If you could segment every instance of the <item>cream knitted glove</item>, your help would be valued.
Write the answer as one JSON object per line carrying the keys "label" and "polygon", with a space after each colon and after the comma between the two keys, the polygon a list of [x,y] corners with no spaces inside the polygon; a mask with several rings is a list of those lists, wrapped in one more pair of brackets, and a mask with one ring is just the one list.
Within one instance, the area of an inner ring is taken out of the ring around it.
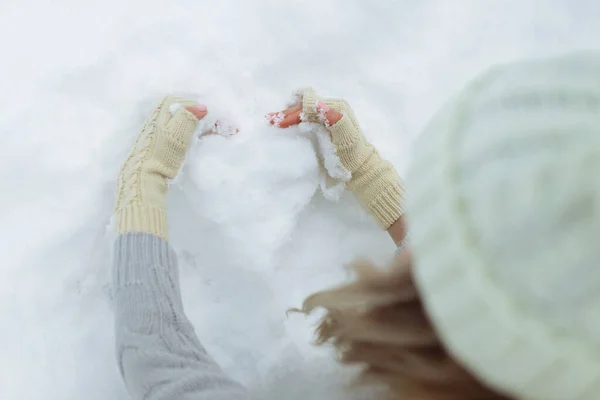
{"label": "cream knitted glove", "polygon": [[[117,234],[133,231],[151,233],[168,241],[168,234],[166,204],[167,180],[175,177],[187,152],[189,140],[195,129],[198,122],[195,116],[183,108],[197,103],[174,97],[166,97],[156,108],[146,122],[120,172],[117,181],[117,194],[115,214]],[[182,105],[171,116],[170,107],[177,103]]]}
{"label": "cream knitted glove", "polygon": [[343,114],[343,118],[332,126],[328,127],[338,156],[346,169],[351,173],[352,177],[347,186],[355,195],[360,203],[370,212],[384,229],[387,229],[404,214],[404,190],[401,180],[392,164],[381,157],[371,144],[367,142],[361,131],[353,111],[347,102],[341,99],[326,99],[319,97],[313,89],[306,89],[303,94],[303,119],[312,122],[322,122],[316,107],[318,101],[322,101],[329,107]]}

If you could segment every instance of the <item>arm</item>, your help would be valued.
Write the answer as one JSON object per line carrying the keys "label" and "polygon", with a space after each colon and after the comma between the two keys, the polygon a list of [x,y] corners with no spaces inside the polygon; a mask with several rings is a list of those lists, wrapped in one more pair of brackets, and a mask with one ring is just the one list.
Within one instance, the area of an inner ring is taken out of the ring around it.
{"label": "arm", "polygon": [[142,130],[131,153],[122,168],[118,178],[116,216],[118,236],[114,249],[113,278],[116,347],[118,365],[130,395],[136,400],[234,400],[246,398],[243,388],[224,373],[199,342],[183,308],[179,286],[177,257],[168,243],[166,204],[167,179],[176,175],[187,150],[189,140],[197,124],[196,116],[203,118],[204,114],[180,109],[171,117],[168,107],[174,102],[186,104],[185,100],[168,98],[159,105]]}
{"label": "arm", "polygon": [[148,233],[132,232],[120,235],[116,241],[113,277],[115,313],[115,329],[118,365],[129,392],[134,399],[161,400],[229,400],[245,398],[243,388],[227,376],[209,355],[197,339],[194,329],[184,312],[181,300],[176,254],[165,240]]}

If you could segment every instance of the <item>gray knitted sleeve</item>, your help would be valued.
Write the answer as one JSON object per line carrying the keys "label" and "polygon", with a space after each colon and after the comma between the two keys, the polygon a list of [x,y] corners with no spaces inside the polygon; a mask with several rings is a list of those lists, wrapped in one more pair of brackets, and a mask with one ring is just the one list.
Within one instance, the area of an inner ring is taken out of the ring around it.
{"label": "gray knitted sleeve", "polygon": [[244,388],[227,376],[207,353],[196,337],[194,329],[184,312],[180,293],[177,260],[175,253],[167,242],[153,235],[144,233],[124,233],[116,239],[113,269],[113,279],[116,345],[118,365],[128,390],[134,400],[237,400],[247,398]]}

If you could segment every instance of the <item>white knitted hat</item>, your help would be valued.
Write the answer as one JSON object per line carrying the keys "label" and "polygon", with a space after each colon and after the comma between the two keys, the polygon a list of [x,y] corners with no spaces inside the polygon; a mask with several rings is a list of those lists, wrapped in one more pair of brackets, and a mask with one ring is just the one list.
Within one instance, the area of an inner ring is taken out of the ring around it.
{"label": "white knitted hat", "polygon": [[429,314],[450,352],[474,374],[489,385],[519,399],[538,400],[600,400],[600,55],[588,53],[495,68],[476,80],[442,110],[418,139],[412,154],[414,159],[406,181],[410,195],[407,214],[412,235],[415,276]]}

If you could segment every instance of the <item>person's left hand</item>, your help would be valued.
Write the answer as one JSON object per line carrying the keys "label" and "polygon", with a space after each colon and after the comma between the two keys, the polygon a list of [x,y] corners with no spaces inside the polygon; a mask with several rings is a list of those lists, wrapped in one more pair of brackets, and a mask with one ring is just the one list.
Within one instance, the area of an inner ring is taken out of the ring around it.
{"label": "person's left hand", "polygon": [[148,118],[137,139],[128,157],[123,164],[118,176],[115,212],[117,233],[133,231],[151,233],[164,239],[168,239],[166,208],[167,181],[177,175],[189,147],[189,142],[200,120],[207,115],[207,107],[188,100],[169,96],[164,98]]}
{"label": "person's left hand", "polygon": [[267,114],[266,117],[272,125],[284,128],[304,122],[321,123],[329,131],[336,154],[346,170],[351,174],[350,180],[346,182],[346,187],[355,194],[358,200],[375,218],[384,229],[389,229],[404,214],[404,191],[402,182],[393,165],[382,157],[368,141],[362,132],[353,111],[347,101],[337,98],[325,98],[318,95],[312,88],[308,88],[303,91],[301,98],[301,103],[279,112]]}

